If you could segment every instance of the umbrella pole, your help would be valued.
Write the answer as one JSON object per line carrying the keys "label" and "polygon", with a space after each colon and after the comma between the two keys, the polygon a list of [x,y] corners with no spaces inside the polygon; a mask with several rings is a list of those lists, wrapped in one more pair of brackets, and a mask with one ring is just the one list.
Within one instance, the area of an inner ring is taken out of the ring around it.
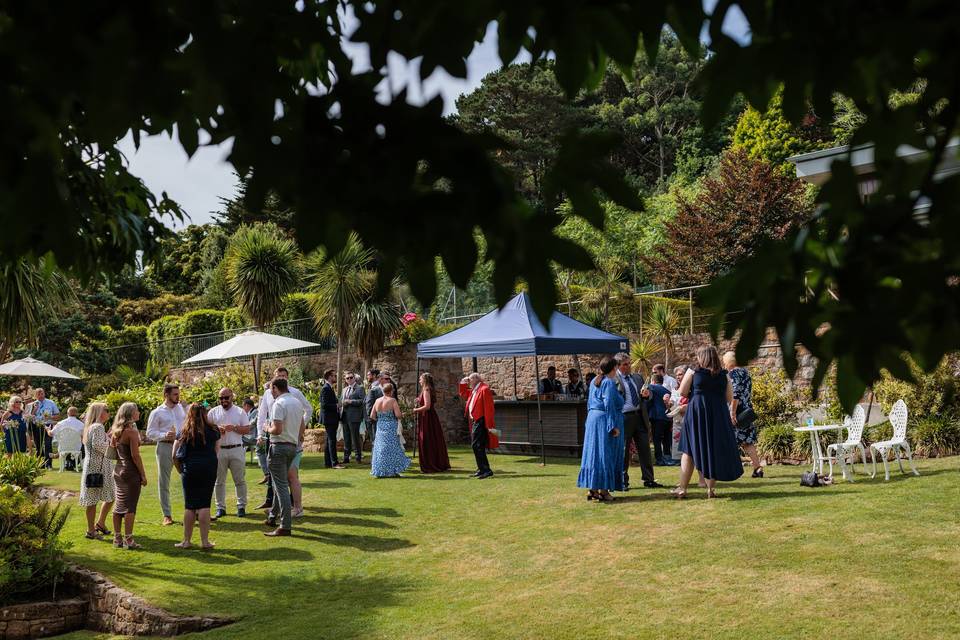
{"label": "umbrella pole", "polygon": [[538,419],[540,432],[541,454],[542,459],[541,466],[545,466],[546,462],[545,449],[545,442],[541,406],[541,395],[539,387],[539,364],[537,354],[534,355],[535,363],[535,386],[536,390]]}
{"label": "umbrella pole", "polygon": [[[413,423],[413,458],[417,458],[418,448],[418,422],[416,413],[414,413]],[[416,360],[416,382],[415,384],[416,396],[419,397],[420,391],[420,360],[419,356]]]}
{"label": "umbrella pole", "polygon": [[253,371],[254,381],[254,394],[259,396],[260,392],[260,379],[258,367],[258,358],[255,354],[252,358]]}

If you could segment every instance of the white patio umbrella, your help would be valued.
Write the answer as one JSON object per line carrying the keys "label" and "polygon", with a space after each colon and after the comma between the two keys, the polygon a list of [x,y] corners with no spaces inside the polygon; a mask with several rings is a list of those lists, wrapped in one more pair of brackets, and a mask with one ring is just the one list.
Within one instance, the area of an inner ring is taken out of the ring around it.
{"label": "white patio umbrella", "polygon": [[0,365],[0,376],[25,377],[64,378],[67,379],[79,379],[78,377],[42,361],[29,357],[12,361]]}
{"label": "white patio umbrella", "polygon": [[254,359],[255,385],[259,386],[259,376],[257,375],[256,356],[293,350],[301,348],[321,346],[319,344],[278,335],[261,332],[253,330],[248,330],[182,361],[183,364],[250,356]]}

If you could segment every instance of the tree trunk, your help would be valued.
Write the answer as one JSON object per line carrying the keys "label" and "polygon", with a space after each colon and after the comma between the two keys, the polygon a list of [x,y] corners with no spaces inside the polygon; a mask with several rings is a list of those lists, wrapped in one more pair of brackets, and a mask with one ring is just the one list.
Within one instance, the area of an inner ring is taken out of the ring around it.
{"label": "tree trunk", "polygon": [[[337,337],[337,347],[336,370],[336,380],[334,384],[334,390],[338,390],[341,380],[342,360],[343,348],[345,340],[345,336],[339,335]],[[338,391],[338,397],[340,395]]]}

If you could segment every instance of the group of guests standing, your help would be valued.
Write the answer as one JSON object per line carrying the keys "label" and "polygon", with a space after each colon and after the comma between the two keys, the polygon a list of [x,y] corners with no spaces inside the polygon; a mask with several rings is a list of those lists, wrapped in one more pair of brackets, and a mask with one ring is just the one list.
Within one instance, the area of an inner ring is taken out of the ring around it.
{"label": "group of guests standing", "polygon": [[[164,527],[175,524],[170,498],[170,480],[172,468],[180,472],[184,498],[183,539],[174,546],[183,549],[192,547],[193,528],[198,524],[201,549],[213,549],[209,536],[211,521],[227,516],[226,494],[228,472],[236,490],[236,516],[246,517],[248,495],[245,461],[246,447],[255,446],[267,494],[259,508],[268,511],[264,523],[272,529],[264,534],[273,537],[291,535],[292,519],[304,514],[299,473],[305,429],[313,414],[313,406],[300,390],[288,383],[289,371],[283,366],[277,368],[258,403],[248,397],[238,406],[231,388],[220,389],[215,407],[181,402],[179,385],[164,384],[163,402],[149,413],[145,436],[156,443],[158,494]],[[88,407],[80,436],[87,453],[83,460],[80,505],[86,509],[88,525],[86,536],[94,540],[113,535],[114,546],[129,549],[140,548],[132,536],[141,488],[147,484],[136,423],[141,417],[136,403],[123,403],[108,431],[109,411],[104,403],[93,403]],[[334,392],[335,374],[327,370],[321,392],[320,419],[327,431],[326,467],[343,469],[353,454],[358,464],[364,459],[360,423],[367,420],[367,437],[373,438],[370,473],[375,477],[395,477],[410,467],[399,425],[402,413],[389,372],[368,371],[369,389],[365,389],[354,374],[348,373],[341,394]],[[443,430],[435,408],[436,390],[432,375],[423,373],[415,409],[421,472],[428,473],[448,471],[450,466]],[[337,426],[342,423],[344,431],[343,461],[337,459]],[[106,516],[113,507],[113,532],[106,527]],[[13,398],[12,415],[18,415],[23,403]],[[215,495],[216,513],[211,516],[211,503]],[[12,430],[8,437],[19,438],[19,430]],[[24,450],[30,434],[23,432]]]}
{"label": "group of guests standing", "polygon": [[722,363],[716,347],[704,346],[697,350],[695,366],[676,370],[681,376],[680,381],[666,375],[662,366],[655,367],[650,384],[645,384],[642,376],[632,372],[629,356],[623,353],[602,358],[599,372],[587,388],[587,415],[581,465],[577,486],[588,489],[587,499],[602,502],[614,500],[609,492],[629,490],[630,440],[636,447],[644,486],[650,488],[662,487],[655,481],[649,443],[652,430],[655,454],[659,464],[672,465],[671,444],[674,426],[679,426],[680,482],[672,491],[679,498],[685,498],[693,471],[698,470],[709,497],[716,497],[715,482],[736,480],[744,473],[738,449],[742,446],[750,457],[754,467],[753,477],[764,477],[755,445],[757,434],[752,407],[752,385],[748,370],[737,366],[733,352],[726,353]]}
{"label": "group of guests standing", "polygon": [[52,468],[52,442],[57,432],[64,429],[77,430],[76,409],[71,407],[73,413],[67,419],[59,420],[60,410],[55,402],[47,397],[44,388],[36,388],[34,392],[34,400],[26,404],[20,395],[11,396],[6,410],[0,418],[0,422],[3,426],[5,451],[7,455],[17,452],[22,453],[31,453],[40,459],[45,468]]}

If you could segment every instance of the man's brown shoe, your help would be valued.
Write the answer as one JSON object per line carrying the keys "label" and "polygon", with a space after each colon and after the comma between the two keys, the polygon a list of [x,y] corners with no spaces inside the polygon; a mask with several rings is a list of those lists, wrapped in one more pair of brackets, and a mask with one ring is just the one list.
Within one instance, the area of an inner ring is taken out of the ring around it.
{"label": "man's brown shoe", "polygon": [[264,525],[272,527],[276,527],[277,525],[276,520],[273,518],[268,518],[262,522]]}
{"label": "man's brown shoe", "polygon": [[291,536],[292,534],[290,529],[278,528],[273,531],[268,532],[264,532],[264,536],[272,537]]}

